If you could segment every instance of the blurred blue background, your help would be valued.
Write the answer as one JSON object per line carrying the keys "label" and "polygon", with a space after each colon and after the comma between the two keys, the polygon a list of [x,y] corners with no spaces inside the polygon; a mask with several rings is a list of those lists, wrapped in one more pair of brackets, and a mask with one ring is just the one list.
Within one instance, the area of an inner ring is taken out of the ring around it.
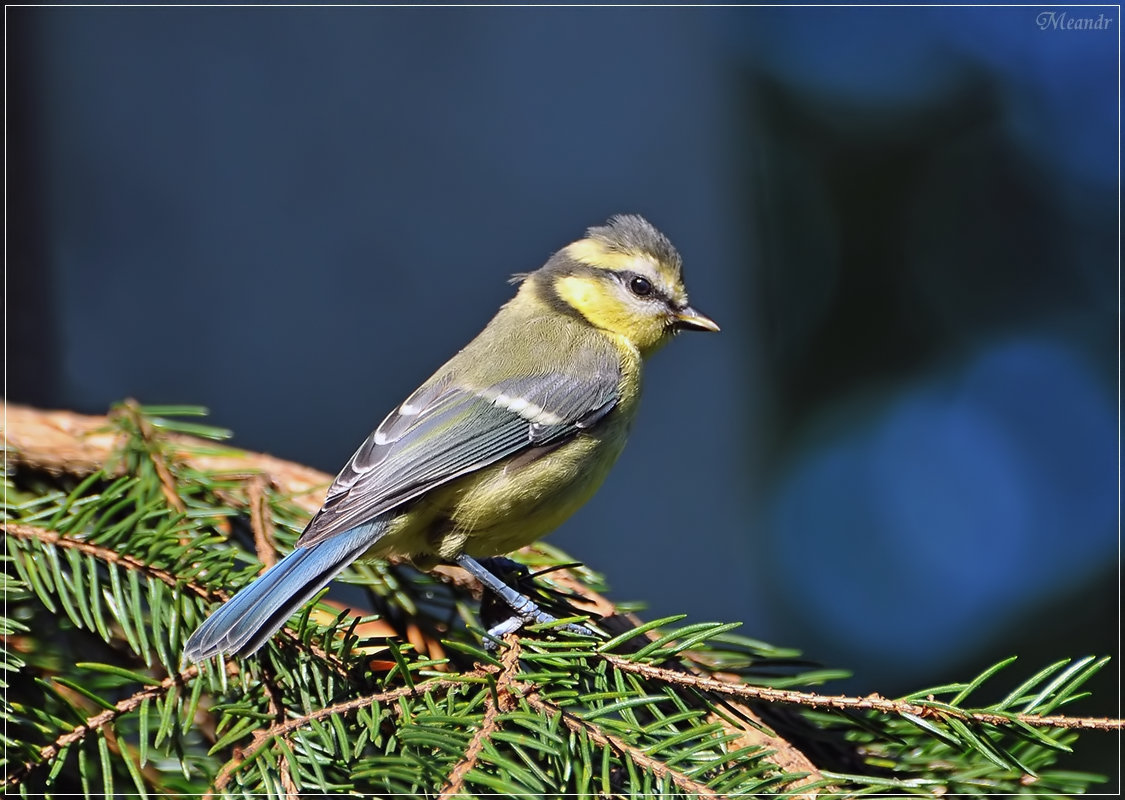
{"label": "blurred blue background", "polygon": [[[98,413],[120,398],[207,405],[239,443],[334,472],[384,414],[478,330],[512,291],[506,283],[614,212],[642,212],[680,247],[694,304],[723,324],[720,336],[684,336],[653,360],[634,438],[602,493],[551,540],[609,577],[615,598],[646,601],[650,614],[746,621],[744,632],[857,671],[849,690],[895,693],[970,674],[1015,652],[1025,672],[1057,658],[1118,650],[1118,8],[1068,8],[1069,18],[1108,18],[1109,29],[1055,29],[1033,8],[361,8],[8,8],[8,398]],[[1108,672],[1093,710],[1111,714],[1118,688]]]}

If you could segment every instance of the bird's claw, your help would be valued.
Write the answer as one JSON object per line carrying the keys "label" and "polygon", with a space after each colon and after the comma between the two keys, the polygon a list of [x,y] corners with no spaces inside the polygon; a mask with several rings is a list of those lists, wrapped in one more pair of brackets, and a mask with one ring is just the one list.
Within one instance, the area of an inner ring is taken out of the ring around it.
{"label": "bird's claw", "polygon": [[[491,653],[496,651],[500,642],[505,635],[516,632],[527,625],[546,624],[559,622],[557,618],[535,607],[535,610],[520,614],[514,614],[488,629],[484,642],[485,650]],[[580,624],[567,622],[557,626],[561,630],[577,635],[591,637],[595,636],[594,632],[587,627]]]}

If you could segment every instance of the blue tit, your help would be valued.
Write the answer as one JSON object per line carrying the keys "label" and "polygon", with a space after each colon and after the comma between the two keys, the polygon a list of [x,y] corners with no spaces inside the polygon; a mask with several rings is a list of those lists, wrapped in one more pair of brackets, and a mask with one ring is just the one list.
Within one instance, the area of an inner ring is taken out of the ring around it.
{"label": "blue tit", "polygon": [[668,239],[641,216],[620,214],[554,254],[539,270],[514,277],[519,290],[475,338],[378,424],[334,480],[324,502],[288,555],[215,611],[188,639],[183,659],[197,662],[219,653],[249,655],[259,648],[299,609],[345,567],[359,558],[406,557],[423,570],[443,561],[459,565],[500,596],[522,622],[546,623],[554,619],[483,567],[476,559],[510,553],[555,529],[594,494],[623,449],[638,404],[643,361],[682,330],[718,331],[716,323],[690,306],[683,282],[681,257]]}

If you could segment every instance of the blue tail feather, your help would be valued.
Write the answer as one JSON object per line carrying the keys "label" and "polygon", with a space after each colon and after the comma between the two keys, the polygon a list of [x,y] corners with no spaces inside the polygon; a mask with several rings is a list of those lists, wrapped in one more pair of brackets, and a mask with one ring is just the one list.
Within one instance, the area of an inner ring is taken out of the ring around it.
{"label": "blue tail feather", "polygon": [[250,655],[263,645],[291,616],[344,568],[365,552],[384,533],[385,521],[376,520],[341,533],[311,546],[296,549],[215,611],[187,640],[183,656],[184,662],[198,662],[217,654]]}

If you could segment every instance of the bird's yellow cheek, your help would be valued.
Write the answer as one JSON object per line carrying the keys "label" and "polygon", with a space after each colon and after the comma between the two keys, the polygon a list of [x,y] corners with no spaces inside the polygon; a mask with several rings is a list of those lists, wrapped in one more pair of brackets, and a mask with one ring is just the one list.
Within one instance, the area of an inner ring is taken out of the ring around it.
{"label": "bird's yellow cheek", "polygon": [[559,278],[555,284],[555,288],[559,296],[589,320],[595,324],[592,314],[600,316],[598,308],[609,304],[605,289],[600,283],[596,283],[588,278],[575,275]]}
{"label": "bird's yellow cheek", "polygon": [[627,305],[606,284],[578,275],[561,277],[554,286],[558,295],[571,306],[579,311],[591,325],[622,337],[645,355],[651,353],[670,338],[667,321],[662,314],[644,314]]}

